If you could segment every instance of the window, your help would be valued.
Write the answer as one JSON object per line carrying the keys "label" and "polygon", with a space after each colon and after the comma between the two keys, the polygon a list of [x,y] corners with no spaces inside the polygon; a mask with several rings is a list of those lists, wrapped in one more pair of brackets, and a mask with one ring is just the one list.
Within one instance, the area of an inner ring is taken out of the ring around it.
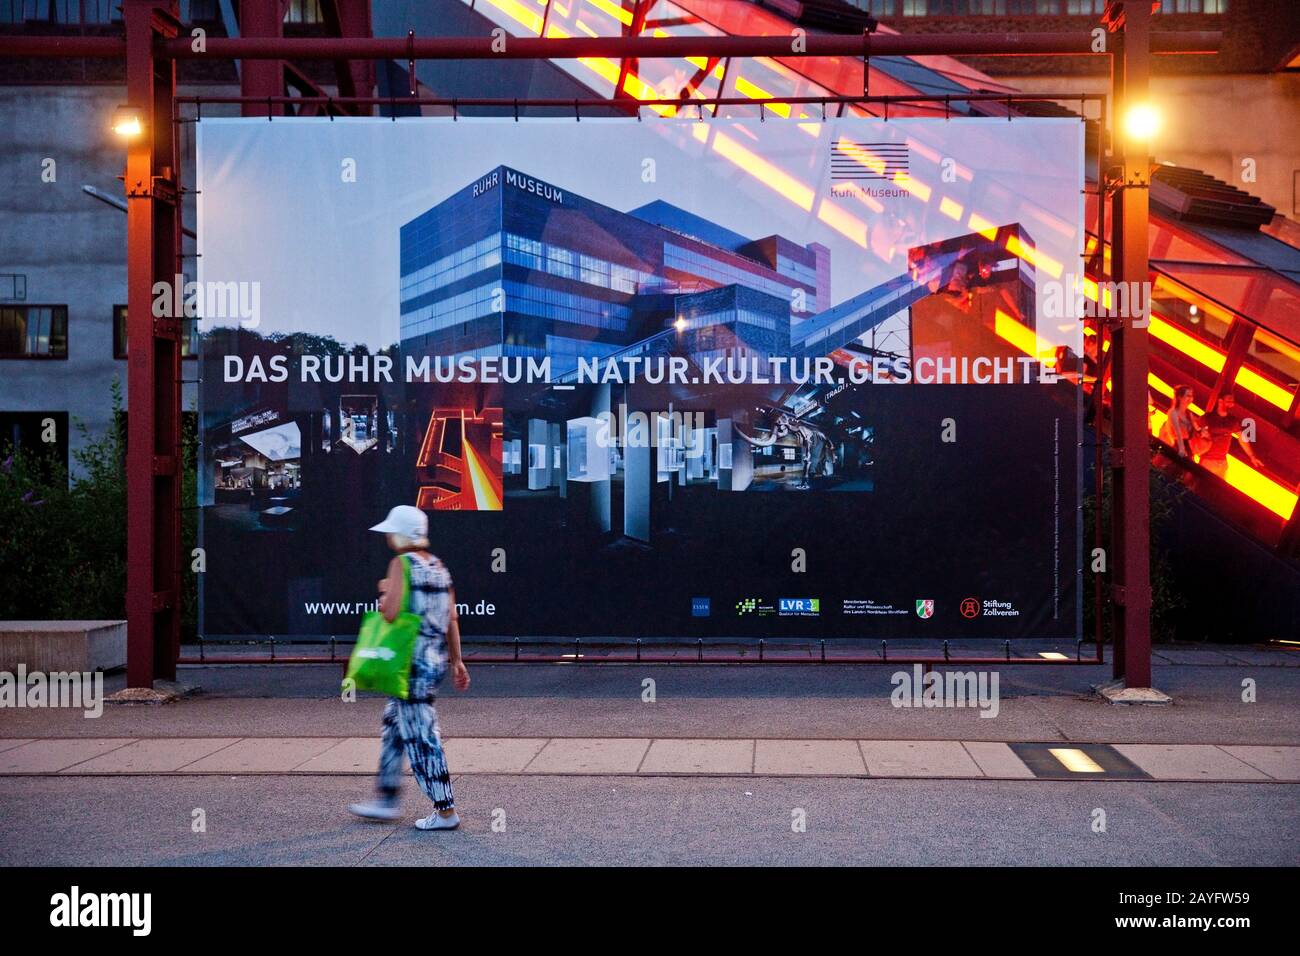
{"label": "window", "polygon": [[40,21],[67,24],[104,24],[121,20],[120,0],[0,0],[0,23],[22,23],[26,21]]}
{"label": "window", "polygon": [[1159,9],[1158,13],[1177,14],[1197,13],[1212,14],[1222,14],[1227,12],[1228,0],[1163,0]]}
{"label": "window", "polygon": [[0,358],[15,359],[38,358],[67,359],[67,307],[63,305],[0,305]]}
{"label": "window", "polygon": [[[127,359],[127,324],[126,319],[127,307],[123,305],[114,305],[113,310],[113,358],[118,359]],[[181,320],[181,355],[183,359],[192,359],[198,356],[198,320],[185,318]]]}
{"label": "window", "polygon": [[569,278],[576,278],[577,272],[574,264],[575,260],[575,255],[573,251],[553,246],[547,246],[549,262],[548,271],[553,274]]}
{"label": "window", "polygon": [[312,24],[324,22],[319,0],[289,0],[284,19],[285,23],[303,23]]}
{"label": "window", "polygon": [[585,283],[608,287],[610,283],[610,263],[587,255],[580,255],[580,280]]}
{"label": "window", "polygon": [[221,19],[218,0],[189,0],[188,7],[188,12],[182,7],[182,14],[187,22],[208,21],[217,21]]}
{"label": "window", "polygon": [[[1098,16],[1105,11],[1106,0],[875,0],[874,4],[866,0],[848,0],[855,6],[876,16],[888,17],[899,15],[911,17],[932,16],[1022,16],[1045,15]],[[1228,0],[1163,0],[1158,13],[1222,14],[1227,12]]]}

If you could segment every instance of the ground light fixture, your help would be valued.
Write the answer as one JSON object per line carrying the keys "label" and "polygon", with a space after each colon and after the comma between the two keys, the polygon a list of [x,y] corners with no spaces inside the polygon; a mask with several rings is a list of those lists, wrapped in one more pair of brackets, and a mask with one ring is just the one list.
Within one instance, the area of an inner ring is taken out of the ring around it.
{"label": "ground light fixture", "polygon": [[111,128],[117,135],[125,140],[133,140],[139,137],[143,131],[143,112],[139,107],[127,105],[120,105],[115,108],[112,120]]}
{"label": "ground light fixture", "polygon": [[1069,771],[1077,773],[1104,773],[1104,769],[1082,750],[1075,748],[1050,748],[1049,752]]}
{"label": "ground light fixture", "polygon": [[1149,143],[1159,131],[1162,125],[1162,117],[1159,111],[1151,104],[1147,102],[1134,103],[1127,109],[1124,116],[1124,128],[1126,136],[1131,140]]}

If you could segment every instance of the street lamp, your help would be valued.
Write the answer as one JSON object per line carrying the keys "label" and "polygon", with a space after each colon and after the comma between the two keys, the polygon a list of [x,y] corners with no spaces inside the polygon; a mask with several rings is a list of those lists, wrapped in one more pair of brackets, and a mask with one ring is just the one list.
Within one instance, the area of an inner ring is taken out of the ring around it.
{"label": "street lamp", "polygon": [[1162,124],[1162,117],[1159,111],[1149,103],[1143,102],[1134,104],[1127,109],[1124,118],[1124,130],[1127,137],[1134,142],[1149,143],[1160,129]]}
{"label": "street lamp", "polygon": [[143,111],[138,107],[127,105],[119,105],[114,112],[111,127],[116,134],[125,140],[133,140],[139,137],[143,131]]}

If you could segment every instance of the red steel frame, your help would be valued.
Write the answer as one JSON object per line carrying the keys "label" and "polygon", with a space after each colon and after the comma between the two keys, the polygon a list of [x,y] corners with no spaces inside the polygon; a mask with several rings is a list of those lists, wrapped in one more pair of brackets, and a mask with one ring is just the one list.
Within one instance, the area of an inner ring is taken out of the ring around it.
{"label": "red steel frame", "polygon": [[[1145,322],[1136,325],[1129,317],[1109,321],[1112,342],[1113,388],[1111,461],[1112,483],[1112,537],[1113,675],[1130,687],[1151,686],[1151,612],[1149,507],[1150,437],[1148,414],[1149,333]],[[1151,166],[1148,143],[1136,141],[1121,129],[1127,106],[1145,102],[1149,92],[1151,3],[1145,2],[1112,2],[1108,5],[1105,20],[1121,50],[1112,60],[1112,88],[1115,104],[1113,128],[1121,148],[1117,159],[1122,165],[1112,197],[1112,269],[1115,282],[1149,282],[1148,253],[1149,193]],[[1105,171],[1098,169],[1099,186],[1105,178]]]}
{"label": "red steel frame", "polygon": [[[644,654],[642,647],[671,644],[668,640],[629,640],[613,645],[576,639],[488,640],[489,645],[513,645],[510,655],[474,653],[472,659],[479,663],[547,664],[566,663],[617,663],[802,664],[985,665],[1097,665],[1105,663],[1102,649],[1100,606],[1093,657],[1083,657],[1079,640],[1074,659],[1012,658],[1008,640],[1003,656],[950,656],[945,640],[943,657],[902,654],[890,656],[886,641],[881,642],[881,654],[874,656],[826,655],[826,640],[820,640],[820,656],[767,656],[765,639],[756,640],[757,655],[706,656],[705,646],[733,643],[726,638],[695,641],[695,656]],[[285,105],[328,110],[391,105],[440,107],[455,110],[461,107],[489,107],[501,110],[503,115],[532,107],[561,107],[580,115],[581,108],[608,108],[612,101],[606,98],[534,99],[415,97],[250,96],[217,95],[211,96],[176,96],[176,124],[200,121],[203,104],[242,105],[245,115],[278,116]],[[654,106],[680,106],[682,116],[708,122],[719,106],[763,107],[765,103],[819,105],[831,105],[868,104],[884,106],[884,118],[888,120],[890,105],[989,102],[1010,106],[1023,102],[1098,102],[1101,117],[1105,117],[1109,95],[1104,93],[1035,94],[1031,93],[971,93],[945,95],[819,96],[770,97],[763,99],[736,96],[695,99],[685,103],[676,99],[639,99],[625,102],[630,110]],[[200,643],[199,655],[179,658],[180,664],[346,664],[335,652],[337,641],[330,639],[331,655],[275,656],[275,641],[271,642],[271,658],[207,655]],[[613,646],[632,648],[631,652],[596,656],[588,649]],[[553,647],[571,649],[573,653],[520,653],[527,647]],[[1101,170],[1104,156],[1104,138],[1099,134],[1095,161]],[[181,118],[179,107],[194,106],[197,115],[193,119]],[[1098,203],[1098,234],[1104,230],[1104,203]],[[1101,474],[1100,446],[1098,442],[1097,475]],[[680,641],[677,646],[687,650],[691,645]],[[319,640],[289,643],[326,643]]]}
{"label": "red steel frame", "polygon": [[[127,469],[128,497],[128,685],[148,688],[156,678],[173,678],[179,656],[180,534],[180,340],[177,320],[152,318],[152,287],[180,272],[181,232],[179,209],[175,60],[207,57],[244,60],[241,103],[265,116],[285,101],[283,68],[254,61],[417,59],[740,56],[983,55],[1096,55],[1091,33],[807,36],[802,51],[793,51],[789,37],[711,37],[509,38],[504,51],[493,51],[491,37],[433,38],[340,37],[291,39],[281,38],[282,0],[241,0],[246,36],[210,39],[199,53],[189,37],[178,37],[177,0],[123,0],[124,38],[0,37],[0,56],[126,58],[128,104],[144,110],[145,134],[127,150],[129,401]],[[1146,393],[1149,342],[1146,327],[1114,319],[1107,324],[1113,341],[1114,421],[1111,451],[1114,637],[1114,674],[1132,688],[1150,686],[1149,451]],[[1103,20],[1111,33],[1112,83],[1114,118],[1148,95],[1151,53],[1206,53],[1218,50],[1219,33],[1152,33],[1150,0],[1110,0]],[[1147,146],[1117,135],[1119,167],[1113,180],[1114,279],[1147,282],[1150,159]],[[1100,642],[1095,660],[1069,662],[1003,658],[833,658],[826,663],[1023,664],[1101,663]],[[369,20],[358,11],[363,0],[336,0],[340,31],[361,32]],[[650,664],[683,659],[643,657],[621,658]],[[1099,187],[1104,198],[1108,187],[1106,170],[1099,165]],[[548,659],[581,661],[581,642],[574,642],[575,655]],[[355,106],[391,101],[357,97]],[[762,663],[797,662],[770,658]]]}
{"label": "red steel frame", "polygon": [[127,553],[128,685],[151,688],[156,678],[173,679],[179,653],[181,576],[180,487],[182,478],[180,319],[153,317],[153,286],[159,280],[171,286],[181,269],[180,194],[175,180],[180,166],[175,127],[170,121],[175,97],[175,62],[155,57],[156,45],[178,35],[175,3],[124,0],[128,103],[144,110],[144,133],[127,147],[125,184],[128,222],[127,307],[128,362],[127,507]]}

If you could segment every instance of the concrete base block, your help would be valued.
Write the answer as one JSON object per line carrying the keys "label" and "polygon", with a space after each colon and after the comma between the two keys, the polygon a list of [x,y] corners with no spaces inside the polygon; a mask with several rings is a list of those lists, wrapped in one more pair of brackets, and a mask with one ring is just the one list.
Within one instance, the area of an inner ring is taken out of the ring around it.
{"label": "concrete base block", "polygon": [[1094,690],[1099,696],[1113,704],[1160,706],[1172,705],[1173,701],[1172,697],[1154,688],[1127,688],[1122,680],[1117,680],[1108,683],[1094,686]]}
{"label": "concrete base block", "polygon": [[163,704],[170,703],[178,699],[177,695],[168,691],[149,688],[126,688],[105,697],[105,704]]}
{"label": "concrete base block", "polygon": [[0,622],[0,671],[16,672],[19,664],[24,664],[28,672],[85,672],[99,670],[108,671],[126,666],[127,638],[126,621],[14,621]]}

